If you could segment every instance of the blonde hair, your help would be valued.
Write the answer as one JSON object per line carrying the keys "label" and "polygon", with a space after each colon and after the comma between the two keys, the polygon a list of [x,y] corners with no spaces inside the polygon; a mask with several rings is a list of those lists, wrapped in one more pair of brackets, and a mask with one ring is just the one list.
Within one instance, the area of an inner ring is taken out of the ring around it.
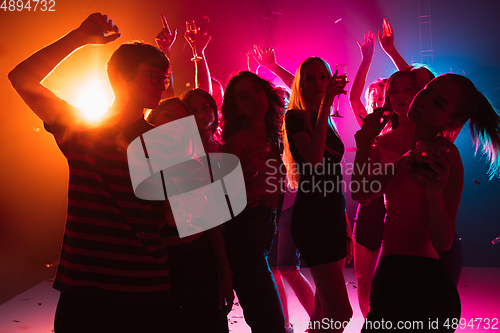
{"label": "blonde hair", "polygon": [[497,111],[483,94],[477,90],[474,84],[467,78],[459,74],[448,73],[440,76],[449,76],[458,84],[461,90],[461,99],[457,106],[457,110],[450,116],[457,122],[457,126],[451,132],[458,133],[464,124],[469,120],[470,134],[475,147],[475,154],[480,150],[483,156],[485,154],[490,164],[488,172],[490,179],[496,176],[500,178],[500,159],[499,155],[500,149],[500,117]]}
{"label": "blonde hair", "polygon": [[[288,106],[287,111],[293,110],[299,114],[304,119],[306,131],[311,134],[314,132],[312,126],[309,115],[310,109],[310,103],[305,98],[303,94],[303,68],[314,62],[318,62],[324,65],[328,73],[329,79],[333,76],[330,66],[321,57],[310,57],[303,61],[297,70],[291,89],[291,94]],[[283,122],[283,130],[282,128],[284,149],[283,152],[283,162],[286,166],[288,183],[288,187],[292,189],[297,189],[300,176],[297,170],[296,165],[290,150],[289,141],[286,130],[286,113]],[[337,132],[334,123],[331,122],[334,131]]]}

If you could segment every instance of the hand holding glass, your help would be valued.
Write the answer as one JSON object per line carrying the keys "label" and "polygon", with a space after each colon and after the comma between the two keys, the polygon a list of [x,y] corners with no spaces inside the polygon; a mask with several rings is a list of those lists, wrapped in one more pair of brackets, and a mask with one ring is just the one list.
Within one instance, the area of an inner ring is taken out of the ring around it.
{"label": "hand holding glass", "polygon": [[[186,32],[188,37],[192,40],[194,40],[199,31],[199,29],[196,25],[194,20],[187,20],[186,23]],[[193,49],[193,57],[190,61],[198,61],[203,59],[202,57],[198,55],[195,46]]]}
{"label": "hand holding glass", "polygon": [[[347,79],[347,65],[342,64],[338,64],[336,65],[337,77],[337,81],[346,81]],[[333,113],[332,117],[338,117],[342,118],[344,117],[339,114],[339,106],[340,98],[342,94],[340,94],[335,97],[333,105],[334,111],[334,115]]]}
{"label": "hand holding glass", "polygon": [[415,150],[415,154],[413,162],[410,168],[410,175],[417,174],[431,178],[436,179],[438,175],[436,173],[429,165],[429,160],[439,165],[437,161],[440,156],[449,152],[448,148],[438,144],[430,142],[420,140],[416,142]]}

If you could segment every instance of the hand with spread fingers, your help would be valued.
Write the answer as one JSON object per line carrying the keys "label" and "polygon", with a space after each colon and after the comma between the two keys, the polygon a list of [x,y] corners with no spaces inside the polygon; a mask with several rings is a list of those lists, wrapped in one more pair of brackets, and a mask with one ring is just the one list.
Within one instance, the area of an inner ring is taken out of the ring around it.
{"label": "hand with spread fingers", "polygon": [[252,54],[254,58],[257,62],[258,64],[266,67],[269,68],[276,64],[276,59],[275,52],[273,48],[266,48],[262,49],[259,45],[255,44],[254,43],[254,48]]}
{"label": "hand with spread fingers", "polygon": [[392,27],[390,23],[384,17],[383,22],[383,30],[382,32],[379,28],[378,31],[378,38],[380,45],[384,51],[386,51],[394,48],[394,35]]}
{"label": "hand with spread fingers", "polygon": [[194,37],[193,36],[189,36],[187,32],[185,32],[185,38],[188,43],[190,46],[193,52],[193,54],[204,55],[204,52],[206,48],[212,37],[211,35],[208,35],[206,31],[202,33],[201,34],[200,29],[198,26],[198,31]]}
{"label": "hand with spread fingers", "polygon": [[177,33],[177,29],[176,29],[172,32],[170,29],[166,19],[164,15],[162,13],[161,17],[163,28],[158,34],[155,39],[159,49],[163,52],[168,55],[170,52],[171,47],[175,41],[176,39]]}
{"label": "hand with spread fingers", "polygon": [[375,35],[371,30],[367,31],[369,32],[364,34],[364,44],[361,44],[358,40],[357,43],[360,49],[362,57],[362,61],[366,61],[371,63],[374,54],[374,50],[375,42],[374,44]]}
{"label": "hand with spread fingers", "polygon": [[121,36],[119,29],[108,16],[100,13],[93,13],[74,31],[82,36],[87,44],[106,44],[115,40]]}

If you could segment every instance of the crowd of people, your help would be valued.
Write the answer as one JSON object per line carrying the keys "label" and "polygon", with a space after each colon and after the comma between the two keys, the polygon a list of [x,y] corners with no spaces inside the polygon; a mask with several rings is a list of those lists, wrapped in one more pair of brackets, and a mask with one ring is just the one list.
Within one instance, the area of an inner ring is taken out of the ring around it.
{"label": "crowd of people", "polygon": [[[463,169],[460,154],[453,142],[465,123],[469,121],[473,143],[490,159],[490,177],[500,175],[500,117],[492,105],[467,77],[451,73],[436,76],[428,67],[407,64],[395,48],[393,28],[385,18],[377,39],[398,70],[391,77],[378,79],[366,88],[366,103],[360,101],[375,49],[375,34],[369,31],[359,45],[362,60],[349,92],[345,89],[349,78],[332,71],[328,63],[320,57],[309,57],[298,65],[295,76],[277,63],[274,49],[255,47],[247,53],[249,68],[233,75],[225,86],[211,76],[204,52],[212,37],[205,32],[184,36],[195,55],[195,88],[176,98],[169,52],[177,36],[162,14],[163,28],[156,37],[157,47],[142,42],[124,43],[109,58],[106,69],[116,99],[100,123],[84,121],[79,110],[58,97],[40,82],[70,54],[84,45],[110,43],[121,37],[118,26],[107,16],[95,12],[77,28],[20,63],[8,74],[13,87],[54,137],[69,166],[67,221],[54,288],[61,291],[54,320],[55,332],[229,332],[227,316],[233,305],[235,290],[246,320],[253,333],[293,332],[283,280],[289,284],[310,317],[309,332],[343,332],[353,315],[344,278],[345,261],[354,258],[359,304],[365,322],[363,333],[381,329],[372,323],[410,321],[437,322],[436,332],[454,331],[453,325],[445,325],[446,319],[460,318],[460,298],[456,288],[461,266],[461,250],[454,227],[463,186]],[[231,153],[239,158],[245,184],[247,205],[243,211],[224,224],[187,237],[179,237],[169,200],[144,200],[135,196],[128,165],[127,146],[135,139],[158,126],[194,115],[205,153]],[[350,194],[359,204],[353,231],[347,218],[341,164],[345,148],[331,115],[334,98],[348,93],[350,105],[361,129],[354,134],[357,148],[352,182],[372,184]],[[252,70],[251,61],[266,67],[288,86],[278,88]],[[310,270],[315,289],[300,271],[300,257]]]}

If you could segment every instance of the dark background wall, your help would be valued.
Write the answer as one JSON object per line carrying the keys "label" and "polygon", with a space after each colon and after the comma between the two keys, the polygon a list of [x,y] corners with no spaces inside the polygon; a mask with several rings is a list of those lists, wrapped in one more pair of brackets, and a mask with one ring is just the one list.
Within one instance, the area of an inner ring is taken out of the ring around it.
{"label": "dark background wall", "polygon": [[[394,28],[397,48],[408,62],[420,62],[418,0],[364,0],[342,1],[333,0],[279,1],[275,10],[283,13],[275,31],[276,41],[272,46],[265,42],[266,21],[261,17],[270,15],[272,1],[191,0],[175,1],[144,0],[108,1],[56,1],[55,12],[28,11],[14,12],[0,10],[0,166],[0,303],[20,292],[20,285],[34,284],[39,277],[53,275],[53,269],[46,269],[45,264],[57,259],[65,220],[67,181],[67,164],[51,136],[43,130],[42,124],[15,93],[7,79],[7,72],[36,50],[50,43],[77,26],[92,12],[100,11],[109,15],[120,28],[123,36],[116,42],[103,46],[90,46],[77,51],[50,75],[44,83],[62,98],[74,103],[80,84],[89,71],[103,77],[105,61],[120,42],[140,39],[152,44],[161,27],[160,12],[166,16],[171,28],[178,28],[179,35],[172,49],[172,60],[176,90],[180,95],[188,84],[193,85],[193,65],[189,60],[191,51],[182,38],[185,20],[194,18],[200,27],[214,36],[205,53],[213,75],[223,81],[233,72],[246,67],[246,52],[256,43],[275,47],[278,61],[292,73],[306,57],[314,55],[323,57],[332,65],[343,63],[348,65],[348,77],[352,80],[361,59],[357,43],[369,29],[376,31],[386,16]],[[500,2],[495,0],[431,0],[432,34],[434,60],[431,66],[439,74],[451,71],[468,76],[496,107],[500,108],[500,69],[499,20]],[[469,135],[465,129],[456,142],[461,152],[465,168],[465,185],[457,223],[457,230],[462,239],[465,266],[500,266],[500,245],[492,245],[491,240],[500,235],[500,183],[498,179],[488,180],[484,159],[475,158]],[[346,147],[354,147],[353,134],[358,128],[344,98],[341,103],[343,117],[337,124]],[[373,64],[366,82],[391,75],[395,68],[377,44]],[[356,206],[347,192],[349,218],[353,219]],[[355,153],[346,153],[345,162],[352,163]],[[272,80],[272,75],[263,70],[261,74]],[[481,181],[476,186],[473,179]]]}

